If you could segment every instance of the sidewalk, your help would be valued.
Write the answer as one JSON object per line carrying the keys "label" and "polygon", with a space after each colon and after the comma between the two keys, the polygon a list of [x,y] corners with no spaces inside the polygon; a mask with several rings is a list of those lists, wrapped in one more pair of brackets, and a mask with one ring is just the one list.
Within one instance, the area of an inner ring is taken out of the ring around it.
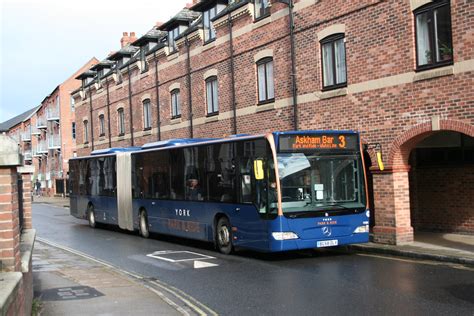
{"label": "sidewalk", "polygon": [[474,236],[470,235],[466,235],[442,233],[436,233],[420,232],[415,234],[415,241],[411,244],[395,246],[393,245],[386,245],[374,243],[359,244],[348,246],[350,250],[374,253],[378,253],[420,259],[455,263],[460,264],[474,265]]}
{"label": "sidewalk", "polygon": [[69,207],[69,198],[67,197],[55,197],[41,196],[37,197],[36,195],[34,196],[33,197],[33,203],[37,203],[52,204],[56,206],[63,207]]}
{"label": "sidewalk", "polygon": [[181,315],[178,311],[166,302],[159,296],[135,280],[108,267],[82,257],[36,241],[33,258],[34,296],[41,303],[40,314],[45,315],[171,315]]}

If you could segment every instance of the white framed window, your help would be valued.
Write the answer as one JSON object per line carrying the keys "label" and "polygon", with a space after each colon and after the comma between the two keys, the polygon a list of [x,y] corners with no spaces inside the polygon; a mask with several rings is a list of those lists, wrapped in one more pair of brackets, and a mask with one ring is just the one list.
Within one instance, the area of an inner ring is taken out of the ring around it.
{"label": "white framed window", "polygon": [[143,120],[144,130],[152,129],[151,128],[151,104],[150,99],[145,99],[143,102]]}
{"label": "white framed window", "polygon": [[274,101],[274,81],[273,64],[273,60],[271,57],[267,57],[257,61],[257,70],[258,92],[258,104],[262,104],[272,102]]}
{"label": "white framed window", "polygon": [[207,115],[213,115],[218,114],[219,109],[218,108],[218,85],[217,76],[212,76],[208,78],[207,78],[205,82],[206,82],[206,91],[207,111]]}
{"label": "white framed window", "polygon": [[89,125],[87,120],[85,120],[84,122],[83,120],[83,124],[84,132],[83,130],[84,136],[84,143],[88,143],[89,141],[89,129],[88,125]]}
{"label": "white framed window", "polygon": [[216,15],[217,11],[217,7],[213,7],[203,12],[203,23],[204,37],[204,41],[205,43],[213,40],[216,38],[216,33],[211,21]]}
{"label": "white framed window", "polygon": [[124,110],[123,108],[119,108],[117,111],[118,117],[118,126],[119,136],[123,136],[125,133],[125,121]]}
{"label": "white framed window", "polygon": [[415,22],[417,65],[418,70],[428,69],[449,64],[452,64],[453,58],[452,33],[451,23],[450,2],[446,0],[430,3],[414,11],[415,18]]}
{"label": "white framed window", "polygon": [[321,47],[322,75],[323,81],[323,90],[333,89],[347,86],[347,79],[346,56],[344,37],[344,34],[341,33],[328,36],[328,37],[320,41]]}
{"label": "white framed window", "polygon": [[172,119],[177,118],[179,118],[181,115],[180,100],[180,91],[179,89],[175,89],[171,91],[171,113]]}
{"label": "white framed window", "polygon": [[105,134],[105,122],[104,115],[102,114],[100,115],[99,116],[99,136],[104,136]]}

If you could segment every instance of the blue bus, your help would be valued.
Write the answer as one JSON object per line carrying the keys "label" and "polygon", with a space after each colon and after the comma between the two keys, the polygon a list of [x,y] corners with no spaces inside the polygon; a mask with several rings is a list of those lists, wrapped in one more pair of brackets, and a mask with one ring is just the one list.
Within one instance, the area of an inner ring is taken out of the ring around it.
{"label": "blue bus", "polygon": [[368,242],[369,236],[369,215],[364,164],[359,135],[352,131],[287,131],[255,136],[241,135],[220,139],[174,139],[147,144],[139,148],[110,149],[93,152],[91,156],[70,159],[71,196],[71,215],[88,220],[92,228],[98,223],[114,224],[125,230],[136,231],[145,238],[152,232],[212,242],[221,253],[228,254],[236,247],[265,252],[276,252],[300,249],[316,248]]}

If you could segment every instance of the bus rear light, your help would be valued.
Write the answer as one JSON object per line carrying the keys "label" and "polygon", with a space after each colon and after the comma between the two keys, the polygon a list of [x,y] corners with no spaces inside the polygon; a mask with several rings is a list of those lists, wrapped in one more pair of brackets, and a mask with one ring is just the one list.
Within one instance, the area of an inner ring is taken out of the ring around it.
{"label": "bus rear light", "polygon": [[368,233],[369,231],[369,225],[364,225],[357,227],[354,231],[354,233]]}
{"label": "bus rear light", "polygon": [[297,239],[299,238],[298,235],[292,232],[273,232],[272,235],[275,240],[286,240]]}

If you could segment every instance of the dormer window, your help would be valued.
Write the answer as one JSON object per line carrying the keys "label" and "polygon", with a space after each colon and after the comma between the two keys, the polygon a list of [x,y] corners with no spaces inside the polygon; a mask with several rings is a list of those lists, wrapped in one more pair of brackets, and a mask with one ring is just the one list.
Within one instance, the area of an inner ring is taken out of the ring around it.
{"label": "dormer window", "polygon": [[203,12],[203,21],[204,39],[205,43],[213,40],[217,37],[216,36],[215,30],[211,22],[212,18],[216,16],[217,11],[217,7],[213,7]]}
{"label": "dormer window", "polygon": [[254,0],[255,14],[255,20],[258,20],[266,17],[270,15],[270,0]]}
{"label": "dormer window", "polygon": [[141,45],[140,52],[140,60],[142,72],[146,72],[148,69],[148,64],[146,60],[146,54],[149,50],[149,45],[147,44],[142,46]]}
{"label": "dormer window", "polygon": [[171,53],[176,51],[177,49],[175,40],[179,35],[179,27],[177,27],[173,29],[168,31],[168,45],[170,52]]}
{"label": "dormer window", "polygon": [[118,59],[116,62],[116,69],[118,70],[124,63],[124,59],[122,58],[123,59]]}

